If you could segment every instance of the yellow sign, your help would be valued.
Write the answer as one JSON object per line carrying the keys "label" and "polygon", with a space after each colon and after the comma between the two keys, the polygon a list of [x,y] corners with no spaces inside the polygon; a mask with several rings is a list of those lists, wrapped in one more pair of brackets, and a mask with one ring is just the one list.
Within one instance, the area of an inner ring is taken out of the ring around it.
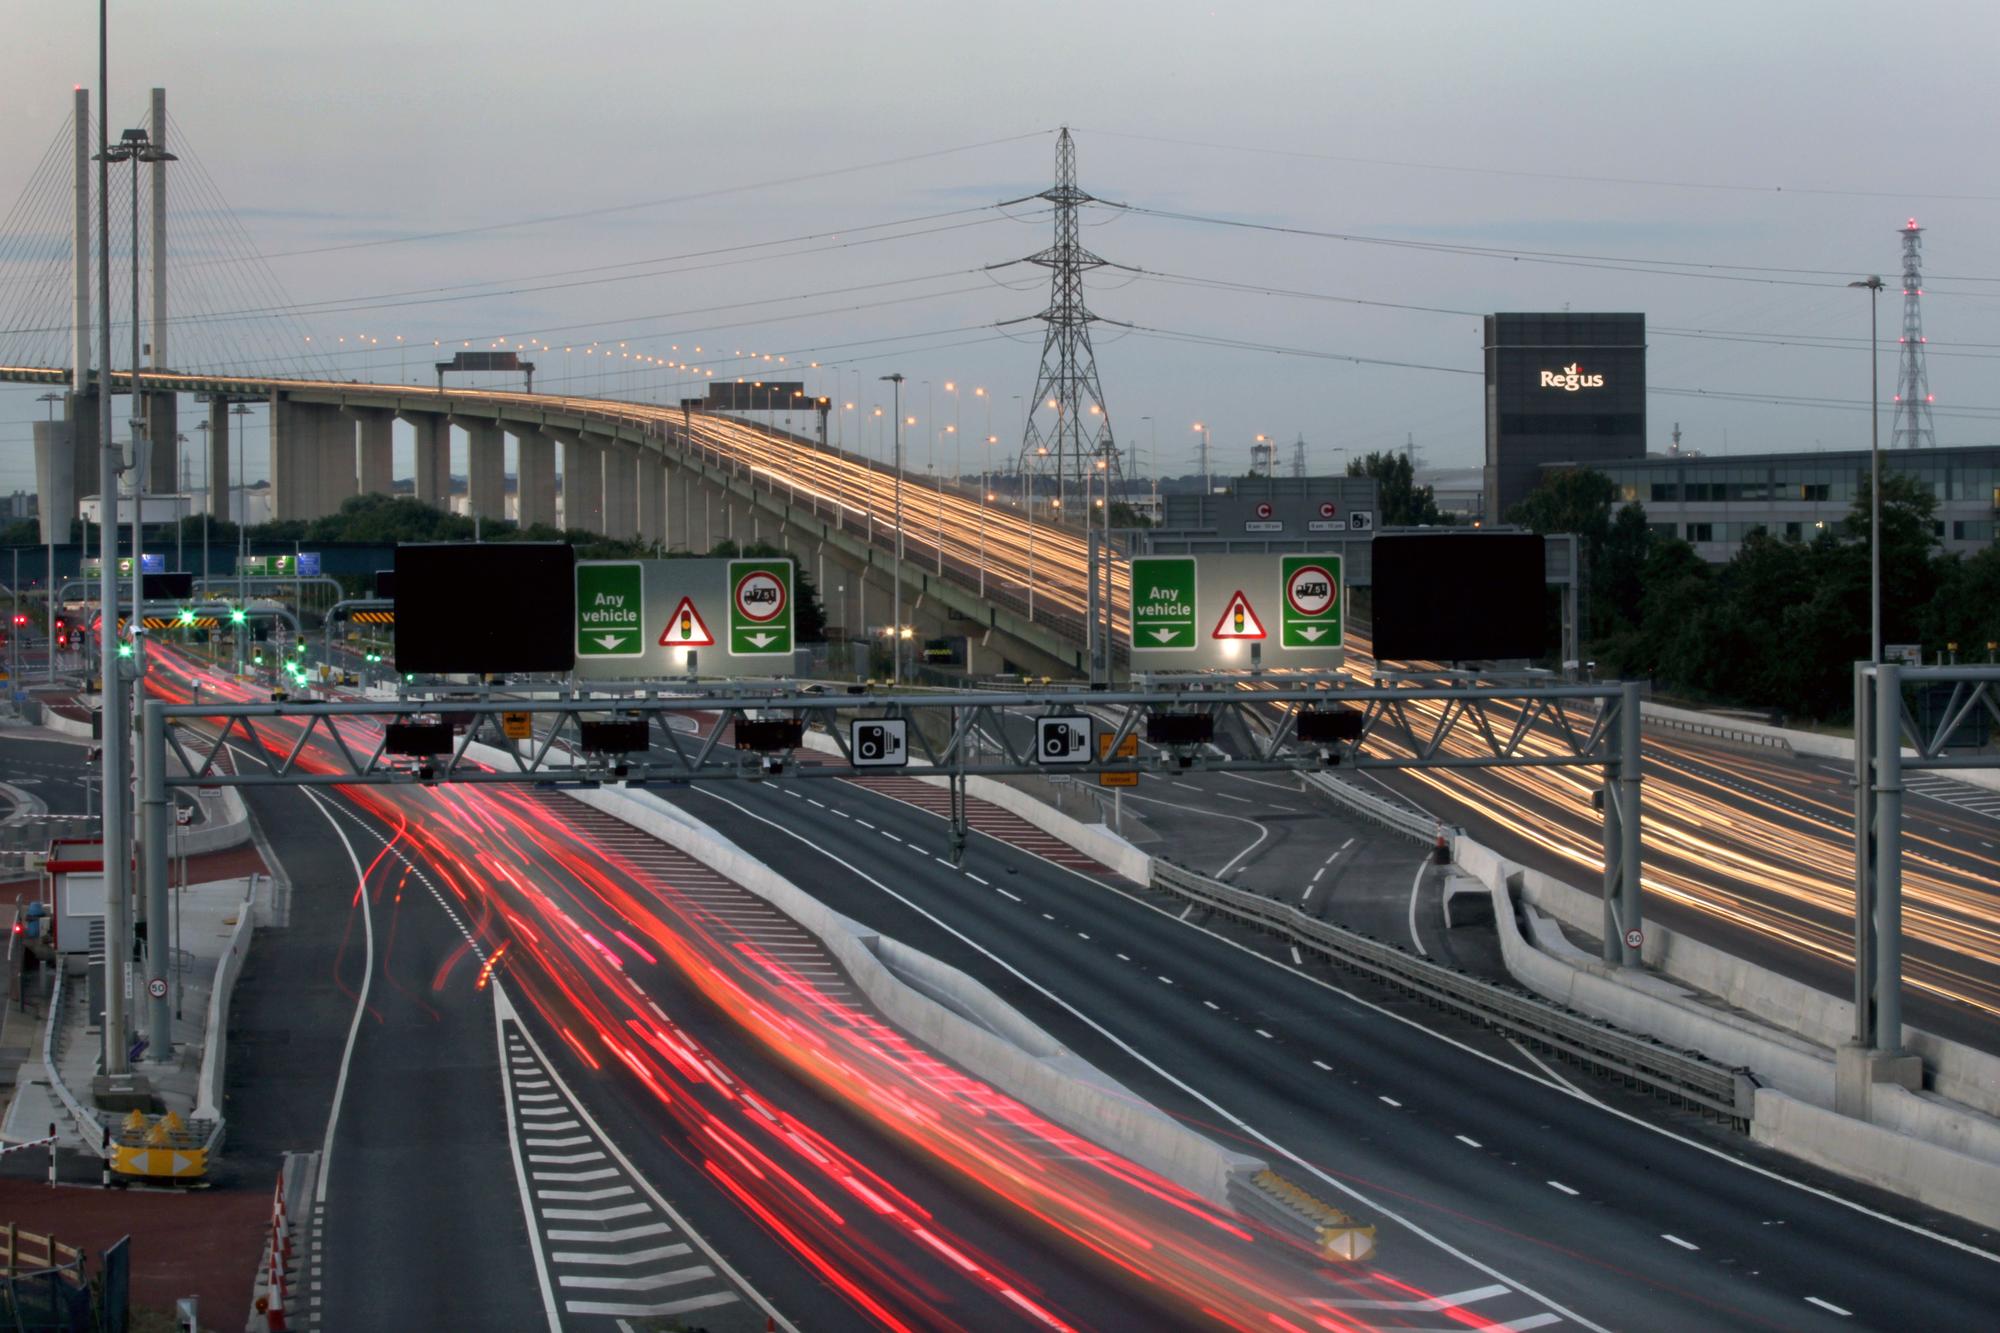
{"label": "yellow sign", "polygon": [[113,1145],[112,1170],[119,1174],[146,1178],[191,1179],[204,1176],[206,1171],[206,1151],[204,1147],[159,1148],[118,1143]]}
{"label": "yellow sign", "polygon": [[[1102,772],[1097,775],[1101,787],[1135,787],[1139,785],[1140,774],[1136,772]],[[1116,759],[1130,760],[1138,758],[1138,737],[1135,733],[1125,735],[1117,746]],[[1099,761],[1107,760],[1112,757],[1112,732],[1098,732]]]}
{"label": "yellow sign", "polygon": [[532,735],[531,713],[517,711],[508,711],[501,714],[503,732],[507,739],[522,740],[531,739]]}

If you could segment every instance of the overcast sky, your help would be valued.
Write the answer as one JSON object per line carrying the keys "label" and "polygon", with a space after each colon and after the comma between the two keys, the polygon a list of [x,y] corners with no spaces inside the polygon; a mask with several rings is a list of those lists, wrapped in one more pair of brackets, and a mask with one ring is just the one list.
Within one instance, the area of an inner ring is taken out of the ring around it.
{"label": "overcast sky", "polygon": [[[2000,437],[2000,227],[1993,150],[2000,9],[1990,3],[1476,4],[889,3],[766,3],[747,9],[617,0],[344,0],[331,4],[112,0],[111,122],[138,124],[151,86],[165,85],[181,151],[228,204],[288,302],[322,306],[301,325],[350,378],[423,378],[434,340],[543,339],[541,381],[594,390],[592,339],[744,375],[739,350],[831,365],[806,377],[858,411],[839,428],[853,444],[892,370],[911,378],[917,460],[954,411],[944,381],[988,389],[1000,454],[1012,457],[1040,352],[1040,324],[990,326],[1043,308],[1047,274],[1027,266],[980,271],[1049,243],[1046,214],[977,210],[1048,186],[1058,124],[1074,127],[1083,188],[1106,201],[1287,228],[1289,233],[1091,209],[1086,245],[1149,276],[1101,270],[1089,288],[1105,399],[1132,469],[1190,470],[1198,420],[1210,425],[1219,469],[1241,470],[1253,435],[1305,439],[1315,472],[1412,437],[1430,466],[1472,466],[1482,459],[1481,379],[1478,314],[1490,310],[1638,310],[1649,318],[1651,385],[1745,398],[1651,397],[1651,447],[1663,450],[1676,420],[1688,446],[1712,453],[1866,446],[1867,303],[1848,278],[1883,273],[1884,401],[1895,385],[1900,225],[1913,214],[1927,230],[1925,322],[1940,444],[1989,443]],[[74,83],[96,87],[95,5],[15,0],[0,51],[0,218],[62,130]],[[177,329],[174,364],[303,351],[300,324]],[[175,277],[180,313],[271,305],[244,265],[206,263]],[[33,487],[28,440],[39,391],[0,390],[0,490]],[[1502,250],[1497,258],[1300,235],[1297,230]],[[21,282],[0,282],[0,330],[20,323]],[[989,429],[978,398],[959,417],[969,452]],[[220,224],[194,218],[187,245],[213,255]],[[1690,264],[1684,275],[1628,271],[1630,262]],[[673,395],[672,371],[626,387]],[[492,283],[484,300],[437,290]]]}

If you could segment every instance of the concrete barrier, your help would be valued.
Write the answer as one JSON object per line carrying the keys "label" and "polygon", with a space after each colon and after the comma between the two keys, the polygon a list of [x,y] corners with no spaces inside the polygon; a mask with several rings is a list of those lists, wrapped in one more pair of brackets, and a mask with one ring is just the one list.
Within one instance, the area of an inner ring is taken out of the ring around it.
{"label": "concrete barrier", "polygon": [[1987,1227],[2000,1227],[2000,1165],[1965,1155],[1888,1128],[1849,1118],[1801,1101],[1769,1087],[1757,1090],[1751,1135],[1758,1142],[1830,1170],[1893,1191]]}
{"label": "concrete barrier", "polygon": [[[818,936],[873,1004],[899,1028],[1073,1132],[1101,1144],[1225,1209],[1230,1174],[1264,1165],[1188,1129],[1081,1060],[966,974],[888,939],[825,906],[713,829],[647,792],[572,789],[567,795],[669,843],[759,896]],[[922,991],[898,974],[921,979]]]}
{"label": "concrete barrier", "polygon": [[[1696,726],[1723,726],[1757,740],[1788,745],[1796,754],[1841,761],[1851,765],[1854,760],[1854,743],[1852,738],[1777,727],[1734,718],[1720,719],[1714,715],[1645,702],[1642,706],[1642,716],[1671,724],[1678,722]],[[2000,790],[2000,768],[1938,770],[1939,775],[1990,790]],[[1914,750],[1905,747],[1904,754],[1914,756]]]}

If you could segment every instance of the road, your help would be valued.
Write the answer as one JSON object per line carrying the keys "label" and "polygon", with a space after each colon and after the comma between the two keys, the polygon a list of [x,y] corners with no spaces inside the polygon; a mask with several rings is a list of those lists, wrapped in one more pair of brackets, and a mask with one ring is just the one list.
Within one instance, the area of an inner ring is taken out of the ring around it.
{"label": "road", "polygon": [[1758,1150],[1742,1140],[1545,1068],[1509,1044],[1310,974],[1087,877],[978,836],[962,871],[906,851],[943,852],[941,819],[845,782],[789,782],[682,791],[672,799],[779,864],[835,908],[972,972],[1077,1051],[1178,1116],[1291,1158],[1322,1187],[1354,1194],[1351,1209],[1385,1225],[1384,1261],[1480,1265],[1449,1292],[1495,1288],[1513,1328],[1550,1317],[1602,1328],[1888,1326],[1903,1321],[1908,1293],[1922,1290],[1932,1326],[1980,1327],[1996,1275],[1994,1256],[1964,1250],[1965,1229],[1909,1230],[1937,1220]]}

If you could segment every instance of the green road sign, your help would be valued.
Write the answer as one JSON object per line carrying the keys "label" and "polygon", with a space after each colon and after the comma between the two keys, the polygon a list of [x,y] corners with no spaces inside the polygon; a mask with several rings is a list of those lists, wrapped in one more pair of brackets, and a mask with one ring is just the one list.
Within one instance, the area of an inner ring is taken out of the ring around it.
{"label": "green road sign", "polygon": [[1131,623],[1131,646],[1134,651],[1188,650],[1198,646],[1196,598],[1196,558],[1178,555],[1174,557],[1134,557],[1131,563],[1132,608]]}
{"label": "green road sign", "polygon": [[790,655],[793,649],[793,563],[785,559],[730,560],[728,568],[729,601],[729,651],[734,656]]}
{"label": "green road sign", "polygon": [[576,653],[578,657],[634,657],[644,655],[642,569],[638,562],[579,562],[576,566]]}
{"label": "green road sign", "polygon": [[1307,555],[1282,557],[1281,646],[1287,649],[1340,649],[1343,645],[1341,608],[1342,572],[1340,556]]}

